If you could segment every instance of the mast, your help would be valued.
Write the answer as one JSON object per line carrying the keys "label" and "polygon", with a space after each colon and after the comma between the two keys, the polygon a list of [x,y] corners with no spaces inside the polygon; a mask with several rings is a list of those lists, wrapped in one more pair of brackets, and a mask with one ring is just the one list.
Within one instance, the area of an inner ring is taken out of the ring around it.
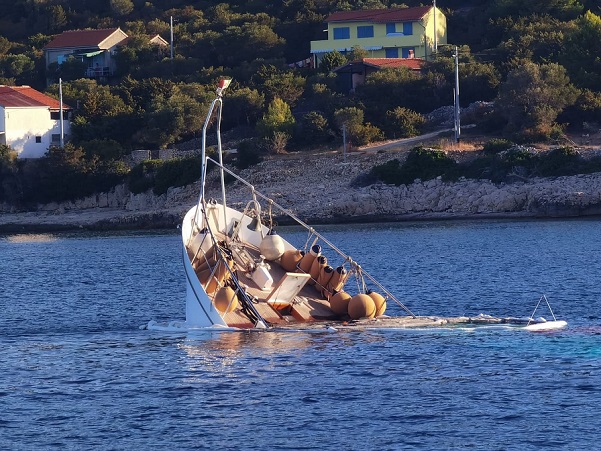
{"label": "mast", "polygon": [[436,18],[437,14],[436,9],[436,0],[433,0],[434,19],[433,23],[434,27],[434,33],[433,50],[436,55],[437,52],[437,27]]}
{"label": "mast", "polygon": [[174,56],[174,52],[173,33],[173,18],[174,17],[170,16],[170,59],[172,60]]}
{"label": "mast", "polygon": [[201,202],[204,202],[204,198],[206,171],[206,132],[215,108],[217,105],[217,140],[221,176],[222,198],[222,203],[224,208],[225,222],[227,226],[225,186],[225,174],[223,168],[223,160],[221,139],[220,130],[221,121],[222,99],[223,91],[228,87],[231,82],[231,79],[221,79],[218,87],[216,91],[216,97],[212,102],[209,108],[202,130],[201,159],[202,163],[201,170],[201,187],[197,207],[200,208]]}

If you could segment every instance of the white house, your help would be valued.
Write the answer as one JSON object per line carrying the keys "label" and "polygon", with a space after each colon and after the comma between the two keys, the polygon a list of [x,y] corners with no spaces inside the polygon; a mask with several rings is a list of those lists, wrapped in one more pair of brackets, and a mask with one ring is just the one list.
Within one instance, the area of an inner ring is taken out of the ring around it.
{"label": "white house", "polygon": [[[44,156],[51,145],[59,145],[61,132],[60,105],[59,101],[33,89],[28,86],[10,86],[0,85],[0,144],[8,145],[17,152],[18,158],[38,158]],[[69,115],[72,109],[68,106],[63,104],[63,130],[65,142],[70,133]]]}

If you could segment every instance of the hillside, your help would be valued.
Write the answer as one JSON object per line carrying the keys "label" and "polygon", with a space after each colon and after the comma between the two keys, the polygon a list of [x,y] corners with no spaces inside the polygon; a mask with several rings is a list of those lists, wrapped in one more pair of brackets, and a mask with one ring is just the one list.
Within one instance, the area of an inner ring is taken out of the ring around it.
{"label": "hillside", "polygon": [[[40,203],[70,201],[123,184],[148,171],[160,171],[161,161],[131,169],[123,163],[134,149],[169,149],[197,139],[218,78],[234,78],[225,98],[229,109],[221,126],[224,132],[244,131],[240,147],[249,161],[278,157],[286,152],[311,154],[317,149],[334,149],[340,144],[343,126],[353,147],[418,135],[439,125],[428,119],[430,112],[452,105],[455,82],[454,46],[458,46],[458,70],[462,108],[477,103],[491,106],[461,118],[463,124],[473,124],[482,136],[501,137],[519,144],[557,142],[564,134],[589,135],[601,125],[601,70],[597,67],[601,54],[601,24],[596,2],[502,1],[457,2],[440,0],[437,5],[447,18],[448,46],[440,46],[438,53],[429,55],[419,74],[407,69],[386,69],[372,73],[352,93],[342,87],[332,68],[366,57],[364,49],[328,53],[329,66],[293,68],[289,64],[307,58],[311,40],[323,38],[323,22],[332,12],[350,9],[348,2],[291,0],[283,3],[206,1],[192,5],[187,2],[159,0],[151,3],[126,0],[107,2],[50,0],[43,2],[0,2],[6,13],[0,21],[0,84],[29,84],[56,97],[59,85],[45,82],[62,80],[64,102],[75,107],[71,139],[64,149],[49,148],[48,157],[34,163],[16,163],[12,149],[0,145],[0,201],[19,207]],[[127,43],[114,51],[119,70],[108,80],[81,77],[80,62],[74,60],[45,68],[43,47],[65,30],[119,27],[129,36]],[[174,57],[149,45],[148,37],[158,34],[169,41],[171,18],[174,32]],[[394,7],[390,1],[364,1],[352,5],[357,9]],[[407,6],[417,6],[420,2],[410,1]]]}

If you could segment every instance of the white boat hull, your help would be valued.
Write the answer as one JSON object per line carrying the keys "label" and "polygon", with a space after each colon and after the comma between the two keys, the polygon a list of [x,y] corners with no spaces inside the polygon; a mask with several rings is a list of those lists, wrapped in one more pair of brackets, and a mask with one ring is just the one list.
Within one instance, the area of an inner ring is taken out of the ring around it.
{"label": "white boat hull", "polygon": [[561,329],[567,326],[567,322],[562,320],[551,321],[543,322],[532,324],[525,326],[525,330],[532,331],[545,331],[556,330]]}

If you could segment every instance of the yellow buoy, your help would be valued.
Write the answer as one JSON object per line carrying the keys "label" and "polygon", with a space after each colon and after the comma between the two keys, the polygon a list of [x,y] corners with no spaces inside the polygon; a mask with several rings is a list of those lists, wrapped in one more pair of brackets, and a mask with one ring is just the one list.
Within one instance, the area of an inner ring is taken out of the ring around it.
{"label": "yellow buoy", "polygon": [[375,316],[376,317],[383,315],[386,310],[387,304],[386,305],[386,300],[383,296],[376,292],[371,291],[373,292],[368,292],[368,294],[374,301],[376,307],[376,311]]}
{"label": "yellow buoy", "polygon": [[353,319],[368,318],[374,318],[376,311],[376,306],[374,301],[369,295],[365,294],[357,294],[350,299],[348,306],[348,312],[349,316]]}
{"label": "yellow buoy", "polygon": [[301,260],[304,254],[303,251],[292,249],[284,252],[280,259],[280,263],[283,269],[288,272],[292,272],[296,270],[296,266]]}
{"label": "yellow buoy", "polygon": [[235,290],[229,286],[224,286],[219,289],[216,293],[213,302],[216,308],[222,313],[228,313],[234,311],[238,306],[238,301]]}
{"label": "yellow buoy", "polygon": [[313,245],[308,253],[305,254],[301,260],[298,265],[300,272],[306,273],[310,273],[311,268],[314,261],[321,253],[321,246],[317,245]]}
{"label": "yellow buoy", "polygon": [[343,291],[334,294],[330,299],[330,307],[332,311],[338,315],[346,315],[348,312],[348,305],[351,298],[350,294]]}

